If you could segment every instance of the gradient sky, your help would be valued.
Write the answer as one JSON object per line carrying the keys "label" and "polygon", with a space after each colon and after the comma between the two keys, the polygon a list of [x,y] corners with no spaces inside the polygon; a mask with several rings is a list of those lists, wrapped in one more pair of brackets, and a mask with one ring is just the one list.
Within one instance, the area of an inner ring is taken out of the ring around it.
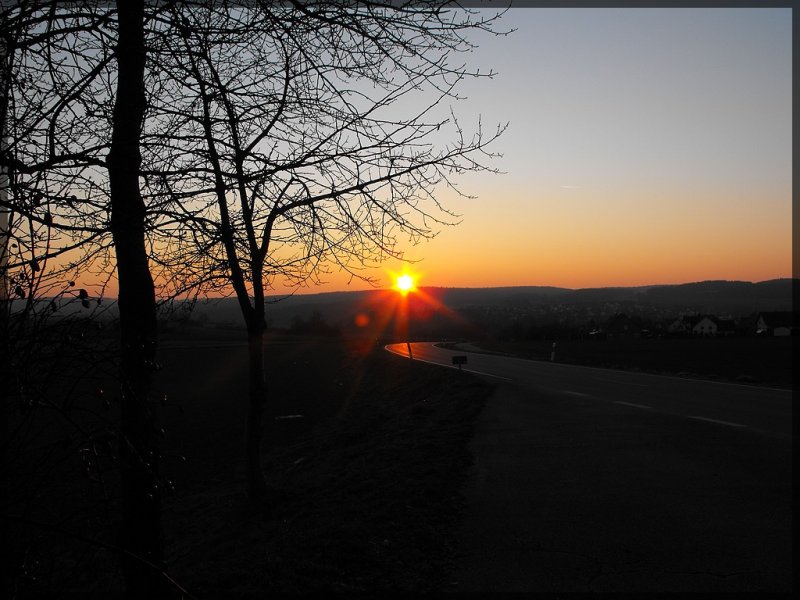
{"label": "gradient sky", "polygon": [[[471,175],[459,180],[464,190],[479,197],[468,201],[442,191],[438,198],[463,217],[460,226],[444,229],[436,239],[407,249],[407,258],[421,261],[408,269],[421,275],[418,285],[457,286],[553,285],[573,288],[679,283],[709,279],[763,280],[791,276],[792,214],[791,182],[792,66],[791,10],[782,8],[732,9],[563,9],[513,8],[500,25],[518,29],[511,36],[475,38],[480,46],[469,58],[472,66],[499,71],[495,79],[470,82],[461,90],[470,98],[455,108],[465,122],[479,114],[488,125],[510,120],[509,129],[494,149],[505,156],[496,162],[504,176]],[[365,288],[363,283],[332,273],[327,284],[301,293]],[[402,264],[390,263],[373,273],[392,285],[388,272],[404,270]]]}

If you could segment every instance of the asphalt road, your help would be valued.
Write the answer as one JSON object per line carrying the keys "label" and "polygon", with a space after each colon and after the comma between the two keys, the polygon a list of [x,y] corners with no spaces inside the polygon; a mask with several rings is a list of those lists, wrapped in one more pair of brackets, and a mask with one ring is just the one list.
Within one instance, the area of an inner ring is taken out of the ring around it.
{"label": "asphalt road", "polygon": [[[468,356],[468,363],[461,368],[471,372],[490,376],[496,381],[512,382],[531,391],[606,401],[635,409],[659,412],[712,422],[731,427],[752,429],[766,434],[792,437],[792,390],[743,385],[657,375],[513,358],[503,356],[442,349],[431,343],[411,343],[411,352],[414,359],[455,368],[452,364],[452,355]],[[408,357],[407,344],[395,344],[386,347],[391,352]]]}
{"label": "asphalt road", "polygon": [[[476,464],[465,490],[467,501],[451,588],[455,591],[595,592],[724,592],[751,591],[790,592],[792,587],[792,391],[576,366],[441,349],[427,343],[411,343],[412,358],[452,368],[452,355],[467,355],[465,368],[499,384],[478,421],[472,448]],[[408,357],[407,345],[386,346],[389,351]]]}

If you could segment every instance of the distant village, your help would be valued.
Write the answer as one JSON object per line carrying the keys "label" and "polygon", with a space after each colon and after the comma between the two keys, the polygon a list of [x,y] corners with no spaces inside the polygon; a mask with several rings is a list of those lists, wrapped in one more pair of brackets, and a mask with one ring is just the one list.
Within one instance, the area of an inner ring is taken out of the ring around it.
{"label": "distant village", "polygon": [[666,308],[623,306],[588,307],[577,305],[560,305],[533,307],[494,306],[467,306],[459,311],[485,329],[495,331],[500,337],[508,339],[531,339],[557,336],[598,340],[611,339],[669,337],[782,336],[797,335],[796,313],[789,311],[771,311],[753,312],[744,316],[735,316],[723,314],[712,314],[689,310],[677,312]]}
{"label": "distant village", "polygon": [[795,335],[796,331],[793,321],[793,313],[788,311],[771,311],[756,313],[737,319],[731,317],[708,314],[692,314],[679,316],[664,328],[659,328],[655,331],[643,326],[640,320],[621,313],[613,316],[604,324],[604,328],[591,331],[589,335],[648,337],[657,333],[672,336],[700,336],[704,337],[744,335],[781,336]]}

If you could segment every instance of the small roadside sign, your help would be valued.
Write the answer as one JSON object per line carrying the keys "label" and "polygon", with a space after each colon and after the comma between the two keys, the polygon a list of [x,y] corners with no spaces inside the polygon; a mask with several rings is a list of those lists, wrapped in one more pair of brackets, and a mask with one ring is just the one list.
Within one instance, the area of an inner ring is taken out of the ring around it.
{"label": "small roadside sign", "polygon": [[467,363],[467,356],[465,355],[455,355],[453,356],[452,357],[452,364],[454,365],[458,365],[459,369],[460,371],[463,365]]}

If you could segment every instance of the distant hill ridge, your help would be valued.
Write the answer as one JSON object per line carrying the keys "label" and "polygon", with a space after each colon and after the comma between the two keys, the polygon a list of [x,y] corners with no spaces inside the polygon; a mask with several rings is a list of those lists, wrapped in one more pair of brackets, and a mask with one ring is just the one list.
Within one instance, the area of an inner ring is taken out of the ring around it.
{"label": "distant hill ridge", "polygon": [[[452,309],[480,305],[497,306],[574,305],[620,303],[622,313],[627,306],[646,305],[669,309],[679,312],[705,312],[717,314],[743,315],[761,311],[779,311],[792,310],[792,295],[800,280],[784,278],[757,282],[715,280],[678,284],[570,289],[551,286],[520,286],[477,288],[421,287],[420,292],[434,297],[444,305]],[[334,323],[351,314],[354,307],[360,304],[367,304],[389,290],[360,290],[268,297],[267,318],[274,327],[286,326],[294,316],[305,318],[317,311],[329,322]],[[241,318],[235,297],[198,303],[195,309],[195,316],[204,315],[209,321],[239,323]]]}

